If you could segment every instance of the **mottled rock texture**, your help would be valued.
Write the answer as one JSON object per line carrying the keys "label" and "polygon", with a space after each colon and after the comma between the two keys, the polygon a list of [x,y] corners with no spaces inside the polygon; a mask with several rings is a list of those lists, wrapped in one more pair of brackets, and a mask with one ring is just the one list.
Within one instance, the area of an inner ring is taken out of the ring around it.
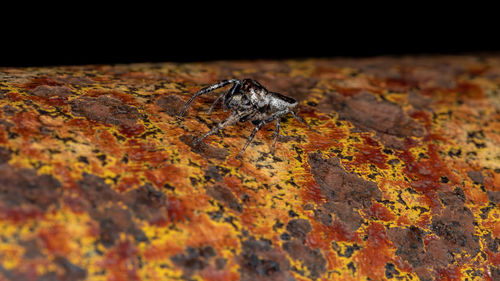
{"label": "mottled rock texture", "polygon": [[[228,61],[180,64],[176,63],[30,68],[0,68],[0,264],[0,280],[368,280],[498,280],[500,273],[500,84],[500,56],[437,56],[433,57],[384,57],[364,59],[322,59],[275,61]],[[206,112],[221,90],[197,98],[183,119],[176,119],[180,108],[198,89],[227,78],[254,78],[270,90],[290,96],[300,101],[299,113],[317,132],[312,131],[289,116],[284,116],[275,154],[270,154],[274,124],[262,128],[241,159],[236,157],[252,129],[251,123],[236,124],[196,145],[192,142],[230,114],[217,107],[209,116]]]}

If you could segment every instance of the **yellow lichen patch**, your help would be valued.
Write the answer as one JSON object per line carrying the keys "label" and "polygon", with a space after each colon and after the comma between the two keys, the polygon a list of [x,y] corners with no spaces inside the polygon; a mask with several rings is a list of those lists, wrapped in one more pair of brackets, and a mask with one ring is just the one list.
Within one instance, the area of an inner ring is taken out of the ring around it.
{"label": "yellow lichen patch", "polygon": [[8,270],[18,267],[22,262],[22,256],[24,252],[24,249],[18,245],[8,244],[2,244],[0,247],[2,253],[0,258],[2,266],[3,267]]}

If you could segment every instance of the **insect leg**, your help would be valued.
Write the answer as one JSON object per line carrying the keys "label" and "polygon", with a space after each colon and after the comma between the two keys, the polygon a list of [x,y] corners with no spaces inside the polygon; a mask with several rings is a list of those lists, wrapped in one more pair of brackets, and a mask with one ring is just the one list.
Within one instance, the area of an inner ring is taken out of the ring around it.
{"label": "insect leg", "polygon": [[319,132],[313,129],[312,128],[302,117],[298,116],[296,112],[292,111],[291,112],[294,118],[298,120],[300,122],[306,125],[308,129],[309,129],[314,132],[319,134]]}
{"label": "insect leg", "polygon": [[211,130],[201,137],[193,141],[193,145],[197,145],[203,140],[207,137],[218,132],[220,130],[226,127],[235,123],[241,118],[242,114],[240,113],[235,113],[233,112],[228,118],[214,126]]}
{"label": "insect leg", "polygon": [[228,109],[228,103],[232,96],[239,91],[240,91],[241,87],[241,84],[239,80],[238,79],[226,95],[224,95],[223,105],[223,109],[224,111]]}
{"label": "insect leg", "polygon": [[243,147],[238,154],[238,157],[241,157],[242,153],[245,151],[248,146],[252,141],[256,134],[262,127],[265,123],[263,120],[260,124],[256,126],[251,134],[247,139],[247,141]]}
{"label": "insect leg", "polygon": [[240,89],[241,88],[239,80],[235,80],[234,83],[234,84],[227,93],[221,93],[218,97],[213,103],[210,108],[207,112],[207,114],[210,114],[215,106],[219,101],[219,100],[223,99],[222,105],[223,103],[223,109],[226,110],[227,108],[226,100],[227,100],[234,95],[234,93],[238,92]]}
{"label": "insect leg", "polygon": [[221,93],[217,98],[212,104],[208,111],[207,110],[207,114],[210,114],[215,106],[219,101],[220,100],[224,97],[225,94],[226,96],[226,93]]}
{"label": "insect leg", "polygon": [[229,79],[231,80],[224,80],[218,83],[204,88],[200,90],[192,96],[188,102],[184,105],[180,113],[179,112],[179,117],[182,117],[185,113],[188,108],[191,104],[197,97],[201,95],[212,91],[221,87],[223,87],[229,84],[237,82],[239,80],[233,79]]}
{"label": "insect leg", "polygon": [[274,154],[275,149],[275,145],[277,141],[279,135],[280,123],[280,118],[277,118],[276,121],[276,126],[275,131],[273,135],[273,140],[271,148],[271,154]]}
{"label": "insect leg", "polygon": [[[278,118],[278,120],[283,115],[289,112],[288,108],[287,110],[280,111],[275,113],[271,115],[267,118],[256,125],[253,131],[249,137],[248,136],[247,141],[244,146],[240,151],[238,155],[240,157],[245,150],[252,141],[256,134],[263,126],[272,121]],[[279,126],[278,124],[277,127]]]}

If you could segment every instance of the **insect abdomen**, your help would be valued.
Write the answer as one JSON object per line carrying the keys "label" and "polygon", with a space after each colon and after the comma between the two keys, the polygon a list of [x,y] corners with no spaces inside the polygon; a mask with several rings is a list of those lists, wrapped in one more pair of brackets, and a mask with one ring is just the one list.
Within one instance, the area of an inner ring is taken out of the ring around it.
{"label": "insect abdomen", "polygon": [[298,104],[296,100],[290,97],[285,96],[279,93],[273,92],[268,93],[272,96],[272,98],[270,102],[271,107],[276,108],[274,109],[282,110],[288,108],[294,107]]}
{"label": "insect abdomen", "polygon": [[275,97],[275,98],[285,102],[290,105],[295,104],[298,102],[294,99],[290,97],[282,95],[282,94],[274,92],[269,93]]}

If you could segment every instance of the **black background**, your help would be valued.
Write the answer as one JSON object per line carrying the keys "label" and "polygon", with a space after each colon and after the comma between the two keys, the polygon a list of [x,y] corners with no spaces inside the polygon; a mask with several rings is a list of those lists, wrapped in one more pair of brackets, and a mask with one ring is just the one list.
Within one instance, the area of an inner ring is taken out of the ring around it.
{"label": "black background", "polygon": [[405,55],[498,53],[500,49],[497,16],[489,13],[497,10],[492,7],[481,7],[474,9],[467,6],[459,13],[446,8],[437,10],[430,6],[424,6],[419,9],[401,6],[398,10],[373,10],[360,4],[356,7],[341,7],[323,6],[303,7],[299,5],[291,12],[282,7],[254,6],[248,7],[226,6],[219,10],[190,7],[171,7],[167,9],[156,7],[135,10],[135,6],[126,13],[115,10],[107,10],[96,13],[79,15],[75,10],[63,12],[58,11],[50,13],[39,12],[10,19],[1,24],[4,28],[1,34],[0,66],[35,66],[161,62],[167,61],[182,62],[241,59],[276,59],[322,57],[366,57],[384,55]]}

